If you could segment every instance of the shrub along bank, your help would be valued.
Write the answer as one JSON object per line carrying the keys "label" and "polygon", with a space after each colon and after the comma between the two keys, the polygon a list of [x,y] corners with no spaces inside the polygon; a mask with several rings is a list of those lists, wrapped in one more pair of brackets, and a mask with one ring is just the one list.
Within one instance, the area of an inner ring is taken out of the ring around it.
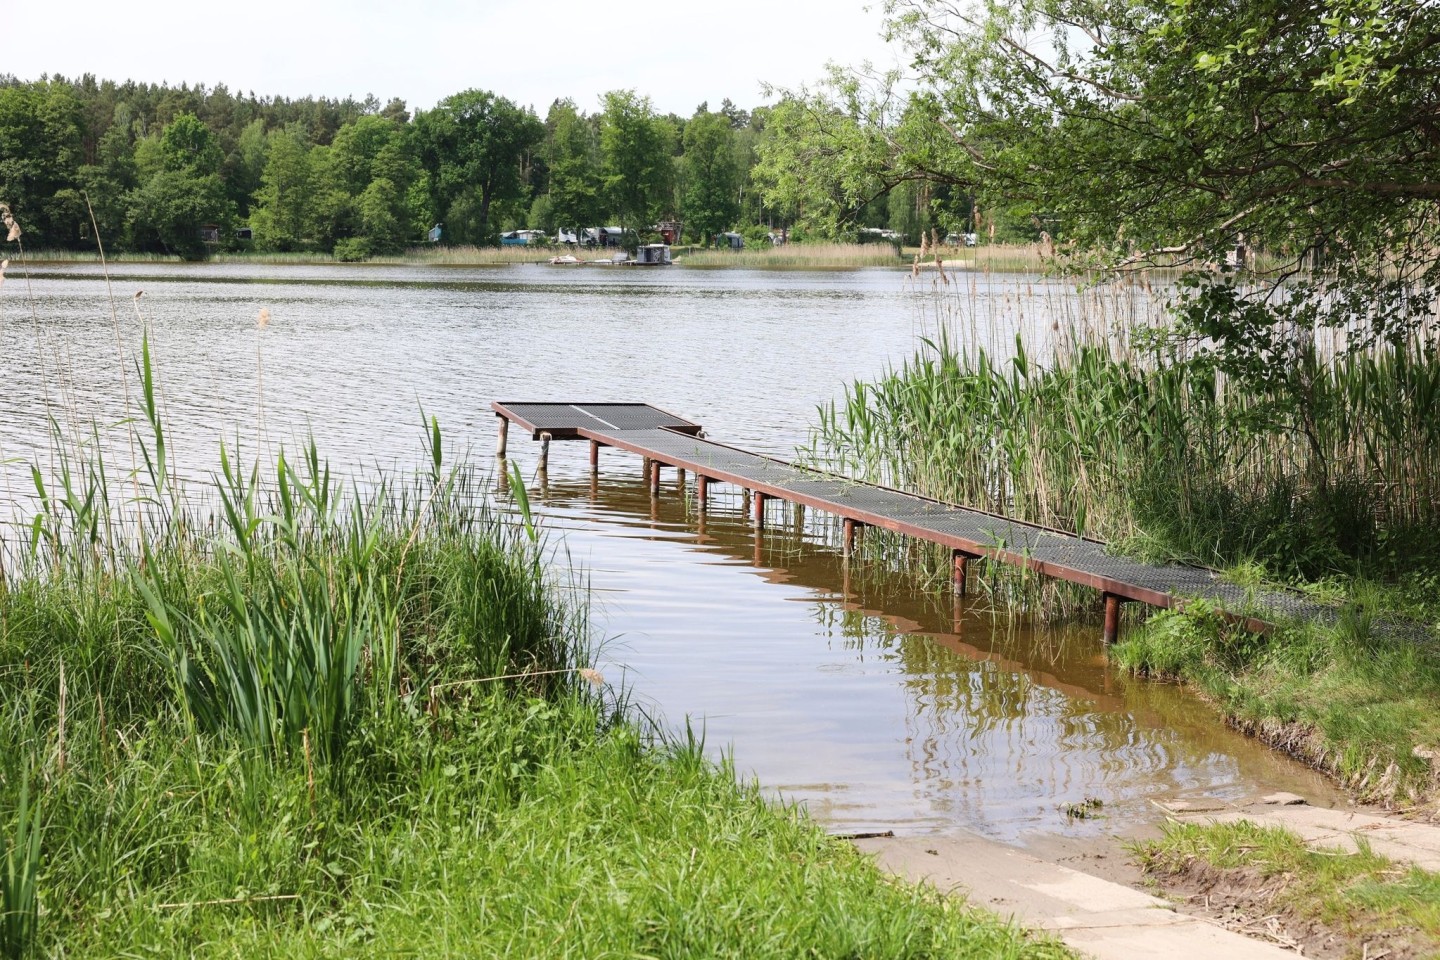
{"label": "shrub along bank", "polygon": [[585,612],[554,584],[535,528],[494,515],[471,468],[443,466],[438,425],[426,436],[432,461],[418,478],[371,477],[351,485],[331,476],[313,445],[295,464],[281,456],[264,477],[224,459],[213,487],[178,489],[172,479],[146,358],[139,480],[114,483],[98,460],[76,460],[57,442],[54,487],[37,471],[41,508],[23,543],[8,542],[0,588],[0,831],[0,955],[345,956],[383,952],[436,956],[1061,957],[1066,951],[936,895],[887,880],[849,848],[705,760],[695,738],[668,739],[638,726],[587,661]]}

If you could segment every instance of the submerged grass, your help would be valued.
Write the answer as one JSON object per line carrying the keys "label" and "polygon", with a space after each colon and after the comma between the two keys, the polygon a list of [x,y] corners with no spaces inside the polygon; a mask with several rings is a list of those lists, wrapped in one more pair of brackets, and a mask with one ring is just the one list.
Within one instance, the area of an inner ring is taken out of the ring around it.
{"label": "submerged grass", "polygon": [[584,602],[554,580],[544,537],[494,511],[472,466],[444,463],[439,424],[424,430],[427,465],[414,476],[333,477],[315,447],[244,469],[224,454],[212,483],[182,486],[174,479],[147,344],[142,347],[137,469],[116,481],[98,453],[86,460],[57,438],[52,468],[34,470],[36,519],[3,543],[0,612],[0,951],[6,955],[339,956],[374,953],[552,956],[1064,957],[1063,948],[924,890],[895,883],[793,811],[779,810],[705,757],[702,742],[644,726],[589,664]]}
{"label": "submerged grass", "polygon": [[1440,947],[1440,875],[1395,863],[1365,848],[1354,854],[1310,850],[1295,834],[1242,821],[1230,824],[1168,824],[1161,839],[1137,843],[1133,849],[1145,871],[1164,885],[1181,884],[1184,889],[1214,898],[1255,920],[1278,915],[1301,929],[1322,924],[1308,939],[1321,940],[1338,935],[1345,956],[1433,956]]}

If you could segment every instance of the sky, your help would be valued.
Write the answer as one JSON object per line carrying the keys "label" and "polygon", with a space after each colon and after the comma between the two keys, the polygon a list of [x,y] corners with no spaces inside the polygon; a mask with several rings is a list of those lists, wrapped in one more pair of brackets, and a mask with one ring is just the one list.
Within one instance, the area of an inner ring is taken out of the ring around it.
{"label": "sky", "polygon": [[52,0],[40,3],[0,2],[0,72],[30,81],[48,73],[72,77],[89,72],[102,79],[218,85],[259,95],[402,98],[414,109],[427,109],[446,96],[472,87],[491,90],[544,115],[553,99],[570,96],[582,110],[594,111],[606,90],[633,89],[651,98],[657,110],[689,116],[702,101],[715,109],[726,96],[744,109],[766,102],[760,84],[793,87],[820,79],[828,62],[894,67],[897,54],[881,40],[880,0],[590,0],[470,0],[413,0],[409,2],[262,0],[228,4],[142,0],[118,5],[112,0]]}

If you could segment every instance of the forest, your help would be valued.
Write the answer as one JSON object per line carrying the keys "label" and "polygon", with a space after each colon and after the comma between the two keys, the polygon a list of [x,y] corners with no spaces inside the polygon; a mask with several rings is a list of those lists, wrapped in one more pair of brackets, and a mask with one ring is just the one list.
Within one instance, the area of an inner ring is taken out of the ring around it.
{"label": "forest", "polygon": [[[94,250],[97,237],[108,250],[177,255],[195,260],[216,251],[314,252],[350,259],[400,252],[435,237],[444,244],[494,245],[502,232],[524,227],[546,231],[614,223],[641,234],[660,219],[682,220],[686,241],[704,243],[733,228],[757,243],[771,227],[794,227],[804,215],[803,203],[767,200],[763,158],[773,107],[740,108],[727,99],[715,110],[702,102],[690,117],[658,113],[647,96],[628,90],[606,92],[587,113],[574,99],[555,100],[543,116],[494,92],[472,89],[449,96],[427,111],[411,110],[402,99],[259,96],[226,88],[100,80],[89,74],[73,79],[51,75],[32,82],[0,76],[0,199],[9,204],[31,250]],[[807,225],[814,235],[854,237],[860,227],[891,227],[905,234],[960,228],[963,211],[944,208],[945,188],[926,185],[853,206],[846,218]]]}

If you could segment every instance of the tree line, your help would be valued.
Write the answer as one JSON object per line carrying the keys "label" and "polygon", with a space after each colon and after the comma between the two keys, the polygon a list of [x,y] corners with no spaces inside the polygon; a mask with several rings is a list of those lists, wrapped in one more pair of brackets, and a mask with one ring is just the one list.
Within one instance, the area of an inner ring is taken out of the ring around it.
{"label": "tree line", "polygon": [[35,82],[0,76],[0,198],[12,208],[30,248],[93,249],[97,235],[108,249],[201,256],[216,248],[332,252],[346,258],[396,252],[424,241],[437,225],[446,244],[494,244],[501,231],[525,227],[546,230],[616,224],[643,231],[662,218],[683,221],[687,239],[704,241],[733,228],[786,222],[787,211],[767,209],[761,187],[753,179],[770,107],[746,111],[726,100],[716,111],[703,104],[689,117],[658,113],[649,98],[631,90],[609,91],[589,113],[567,98],[553,102],[544,116],[495,92],[471,89],[443,99],[433,109],[411,112],[402,100],[261,97],[216,87],[113,82],[88,75],[74,80],[52,75]]}

